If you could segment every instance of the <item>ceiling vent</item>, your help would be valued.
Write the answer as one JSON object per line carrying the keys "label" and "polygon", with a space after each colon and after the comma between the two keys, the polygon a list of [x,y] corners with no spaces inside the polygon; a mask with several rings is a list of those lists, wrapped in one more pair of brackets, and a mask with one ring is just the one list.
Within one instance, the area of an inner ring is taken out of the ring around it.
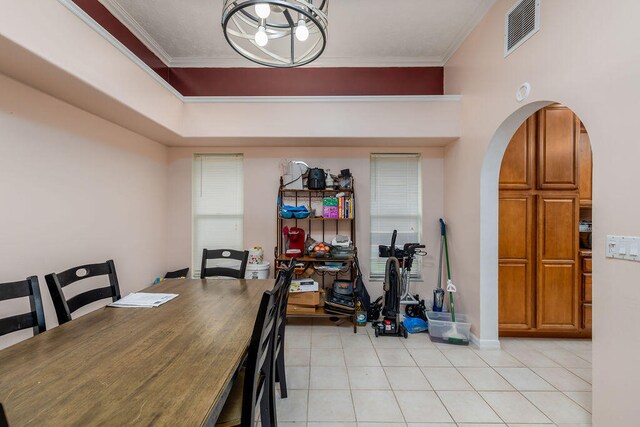
{"label": "ceiling vent", "polygon": [[520,46],[540,29],[540,0],[521,0],[514,5],[505,16],[504,49],[504,56],[507,56]]}

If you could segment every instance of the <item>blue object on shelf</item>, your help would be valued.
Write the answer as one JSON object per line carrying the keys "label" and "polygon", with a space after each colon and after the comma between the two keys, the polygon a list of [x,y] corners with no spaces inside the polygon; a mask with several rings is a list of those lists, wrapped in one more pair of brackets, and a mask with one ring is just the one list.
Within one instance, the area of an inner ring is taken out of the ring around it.
{"label": "blue object on shelf", "polygon": [[298,206],[282,205],[280,209],[282,210],[280,211],[299,212],[308,212],[308,210],[306,206]]}
{"label": "blue object on shelf", "polygon": [[306,211],[308,212],[293,212],[293,216],[297,219],[303,219],[309,217],[310,213],[310,212]]}
{"label": "blue object on shelf", "polygon": [[281,210],[279,214],[281,218],[288,219],[294,218],[293,217],[294,213],[293,212]]}

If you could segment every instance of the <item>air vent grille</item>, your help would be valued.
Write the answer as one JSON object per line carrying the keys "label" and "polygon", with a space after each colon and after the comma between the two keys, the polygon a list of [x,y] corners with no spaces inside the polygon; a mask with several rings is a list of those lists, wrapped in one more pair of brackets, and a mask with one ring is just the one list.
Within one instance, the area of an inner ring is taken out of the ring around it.
{"label": "air vent grille", "polygon": [[540,0],[522,0],[515,4],[507,13],[505,17],[505,38],[504,43],[505,53],[505,57],[521,45],[538,31],[540,27]]}

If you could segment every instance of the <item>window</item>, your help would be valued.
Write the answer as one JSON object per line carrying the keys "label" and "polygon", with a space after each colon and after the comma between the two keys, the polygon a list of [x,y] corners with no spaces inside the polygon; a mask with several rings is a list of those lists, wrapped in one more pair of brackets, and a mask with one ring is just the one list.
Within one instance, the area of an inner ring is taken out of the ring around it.
{"label": "window", "polygon": [[202,258],[202,252],[204,248],[215,249],[243,249],[243,160],[242,155],[211,155],[199,154],[194,156],[193,165],[193,233],[192,237],[193,251],[192,257],[194,277],[199,277]]}
{"label": "window", "polygon": [[[370,274],[372,279],[380,279],[384,277],[386,259],[378,257],[378,245],[390,245],[393,229],[398,231],[396,246],[401,246],[405,243],[421,242],[422,206],[422,198],[420,158],[420,154],[372,154],[371,159],[371,246],[370,250],[371,268]],[[412,277],[419,278],[421,271],[420,257],[417,257],[412,270]]]}

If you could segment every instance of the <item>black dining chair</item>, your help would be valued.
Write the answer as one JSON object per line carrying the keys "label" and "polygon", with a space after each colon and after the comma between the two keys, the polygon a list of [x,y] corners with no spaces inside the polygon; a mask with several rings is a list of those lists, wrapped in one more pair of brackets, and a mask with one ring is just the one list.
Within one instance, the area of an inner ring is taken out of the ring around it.
{"label": "black dining chair", "polygon": [[186,268],[178,270],[165,273],[164,279],[170,279],[187,278],[189,273],[189,268]]}
{"label": "black dining chair", "polygon": [[34,335],[46,331],[46,326],[42,300],[37,276],[30,276],[26,280],[15,282],[4,283],[0,284],[0,301],[3,301],[16,298],[28,297],[31,311],[26,313],[15,315],[0,319],[0,336],[8,334],[17,331],[32,328]]}
{"label": "black dining chair", "polygon": [[2,404],[0,402],[0,427],[9,427],[8,421]]}
{"label": "black dining chair", "polygon": [[[104,263],[84,265],[72,268],[60,273],[52,273],[44,276],[53,301],[58,321],[60,325],[72,320],[71,313],[88,304],[102,299],[111,298],[114,302],[120,299],[121,297],[115,266],[113,260],[109,260]],[[109,286],[92,289],[81,293],[67,300],[64,295],[63,288],[76,282],[96,276],[107,276],[109,281]]]}
{"label": "black dining chair", "polygon": [[276,328],[276,334],[274,346],[275,370],[275,382],[279,383],[281,398],[287,398],[287,393],[285,363],[285,332],[287,308],[289,293],[295,267],[296,259],[293,258],[287,268],[279,270],[278,277],[283,276],[284,284],[283,289],[280,293],[280,299],[278,303],[278,310]]}
{"label": "black dining chair", "polygon": [[[203,252],[201,268],[201,279],[214,276],[221,276],[242,279],[244,278],[249,255],[249,251],[240,251],[229,249],[214,249],[216,250],[203,249]],[[239,268],[234,268],[226,266],[207,267],[207,260],[234,260],[239,261]]]}
{"label": "black dining chair", "polygon": [[275,426],[277,422],[275,401],[274,362],[273,356],[278,310],[278,302],[281,300],[285,285],[284,275],[277,280],[272,291],[264,292],[261,301],[249,346],[247,359],[237,376],[235,382],[216,423],[217,427],[253,427],[255,422],[255,412],[256,406],[260,406],[261,423],[263,427]]}

